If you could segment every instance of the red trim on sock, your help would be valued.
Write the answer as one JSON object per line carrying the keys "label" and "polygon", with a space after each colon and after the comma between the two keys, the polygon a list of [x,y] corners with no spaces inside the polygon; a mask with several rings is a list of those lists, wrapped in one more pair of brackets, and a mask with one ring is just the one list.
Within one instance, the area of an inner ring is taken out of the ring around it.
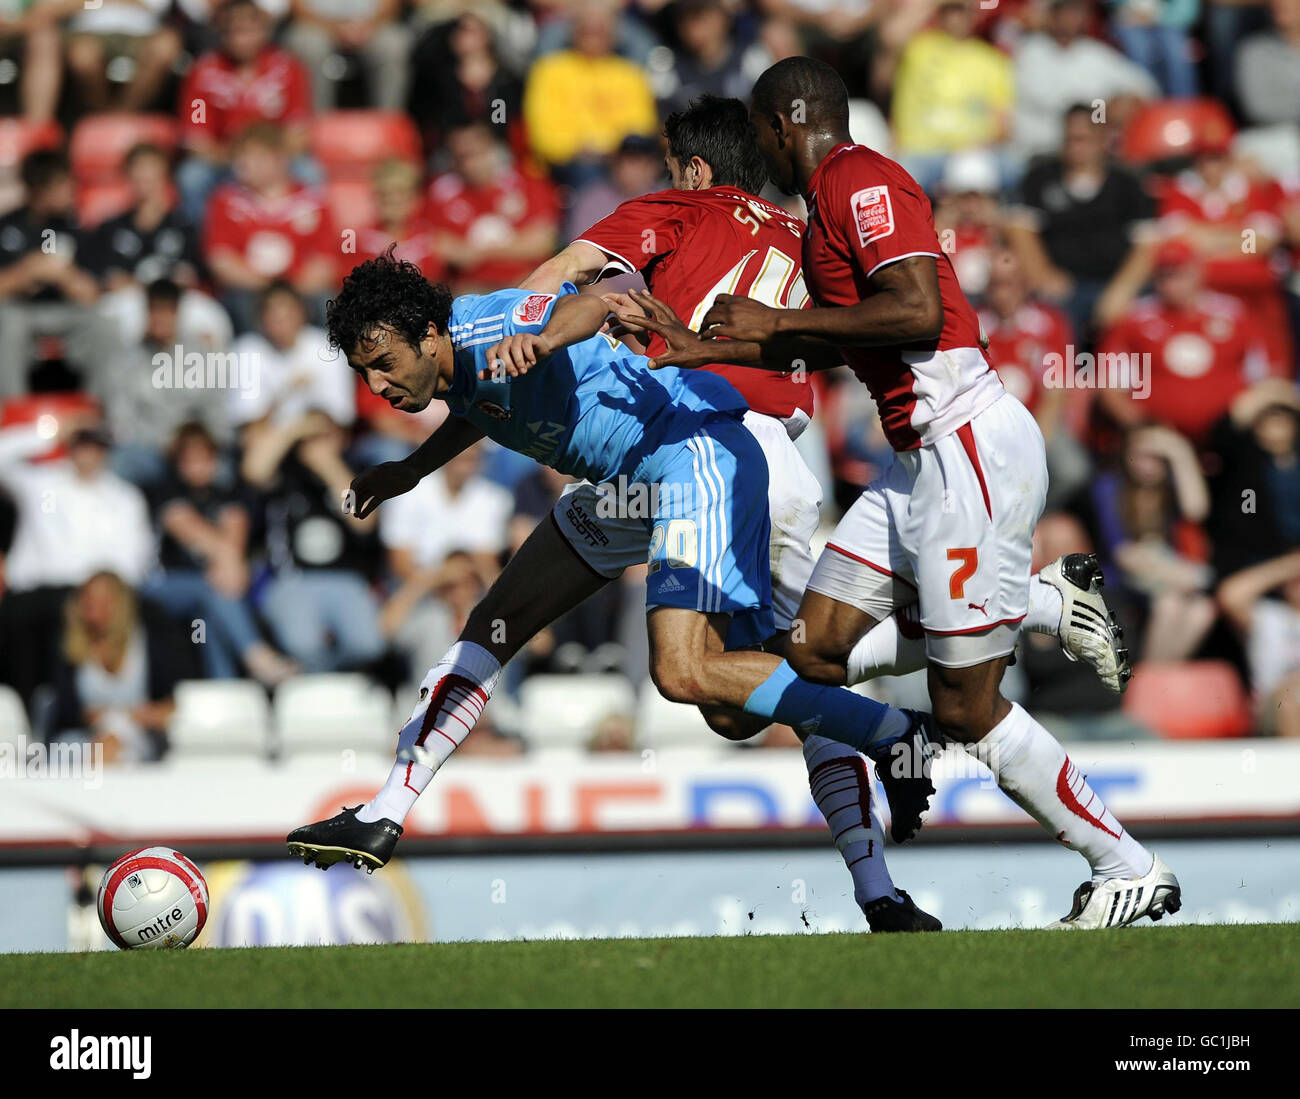
{"label": "red trim on sock", "polygon": [[[825,772],[828,776],[833,772],[843,770],[848,772],[857,786],[858,794],[858,805],[862,815],[862,824],[867,825],[870,819],[871,783],[867,774],[865,761],[859,754],[848,756],[839,756],[817,765],[809,774],[810,791]],[[844,829],[834,838],[836,839],[849,829]],[[813,790],[813,797],[817,799],[817,794]]]}
{"label": "red trim on sock", "polygon": [[[467,690],[471,697],[480,698],[484,706],[487,701],[486,692],[476,683],[467,677],[454,673],[449,673],[440,679],[433,688],[420,733],[414,742],[418,746],[423,746],[430,731],[437,732],[455,746],[459,747],[458,742],[441,730],[434,728],[433,723],[447,701],[451,690],[459,686]],[[470,727],[466,725],[467,735]]]}
{"label": "red trim on sock", "polygon": [[[1062,804],[1074,814],[1117,840],[1121,838],[1119,834],[1111,830],[1099,819],[1088,812],[1088,808],[1080,803],[1072,788],[1069,776],[1070,769],[1074,766],[1067,755],[1058,776],[1056,790],[1058,797]],[[1095,792],[1090,799],[1089,806],[1096,797]]]}

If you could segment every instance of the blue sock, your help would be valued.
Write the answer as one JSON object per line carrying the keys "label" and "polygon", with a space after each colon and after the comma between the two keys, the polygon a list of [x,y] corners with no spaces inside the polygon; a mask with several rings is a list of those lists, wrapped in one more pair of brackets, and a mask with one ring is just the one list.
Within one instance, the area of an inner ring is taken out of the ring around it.
{"label": "blue sock", "polygon": [[850,746],[876,760],[888,754],[888,748],[904,734],[911,723],[906,716],[889,706],[843,688],[819,685],[800,679],[787,662],[783,661],[746,701],[743,710],[792,727],[808,735],[816,734]]}

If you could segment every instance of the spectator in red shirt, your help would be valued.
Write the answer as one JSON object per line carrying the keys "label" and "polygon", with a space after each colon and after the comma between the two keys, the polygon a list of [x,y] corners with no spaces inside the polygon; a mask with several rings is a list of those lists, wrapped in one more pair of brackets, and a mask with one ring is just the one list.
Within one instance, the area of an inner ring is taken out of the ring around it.
{"label": "spectator in red shirt", "polygon": [[278,279],[288,283],[303,297],[314,320],[323,320],[325,295],[336,283],[340,259],[340,238],[336,235],[321,193],[291,178],[283,134],[273,123],[253,123],[234,144],[234,182],[220,187],[213,196],[204,233],[204,253],[223,301],[238,333],[255,328],[257,295]]}
{"label": "spectator in red shirt", "polygon": [[407,161],[394,159],[378,163],[372,176],[373,194],[376,218],[373,223],[357,234],[357,263],[381,255],[393,244],[396,258],[415,263],[430,282],[445,282],[448,262],[434,248],[434,229],[424,205],[419,170]]}
{"label": "spectator in red shirt", "polygon": [[461,294],[517,285],[542,261],[556,252],[559,206],[555,188],[549,181],[524,175],[516,167],[506,146],[498,139],[490,124],[474,122],[450,130],[446,143],[452,169],[434,180],[428,191],[428,216],[435,229],[435,248],[454,265],[453,287]]}
{"label": "spectator in red shirt", "polygon": [[1074,333],[1064,312],[1058,307],[1032,299],[1025,269],[1014,252],[1005,248],[993,253],[984,305],[978,312],[981,326],[989,341],[986,355],[1007,389],[1032,412],[1044,436],[1049,472],[1048,509],[1064,504],[1086,481],[1092,465],[1078,438],[1087,414],[1091,391],[1047,384],[1052,357],[1068,358],[1074,343]]}
{"label": "spectator in red shirt", "polygon": [[1098,367],[1107,355],[1139,356],[1140,375],[1131,388],[1101,388],[1098,399],[1112,418],[1124,428],[1153,423],[1171,427],[1200,446],[1204,446],[1214,425],[1227,412],[1234,397],[1265,370],[1266,360],[1257,339],[1258,323],[1235,299],[1203,288],[1201,264],[1193,248],[1184,241],[1170,241],[1156,251],[1155,295],[1139,300],[1101,339]]}
{"label": "spectator in red shirt", "polygon": [[308,123],[311,113],[311,82],[302,63],[287,51],[271,44],[271,18],[251,0],[229,0],[216,15],[221,38],[218,49],[200,56],[189,70],[181,90],[179,109],[183,142],[190,156],[176,173],[184,210],[193,223],[201,224],[208,194],[229,175],[233,141],[250,123],[261,121],[278,123],[284,128],[286,148],[295,159],[294,173],[305,182],[320,181],[314,165],[305,154],[308,144]]}
{"label": "spectator in red shirt", "polygon": [[1276,181],[1252,178],[1230,159],[1227,134],[1203,138],[1192,167],[1177,176],[1163,195],[1160,207],[1161,228],[1190,242],[1204,261],[1203,276],[1207,288],[1237,298],[1248,310],[1266,348],[1271,369],[1278,374],[1293,374],[1295,365],[1282,283],[1272,263],[1273,252],[1283,243],[1284,192]]}

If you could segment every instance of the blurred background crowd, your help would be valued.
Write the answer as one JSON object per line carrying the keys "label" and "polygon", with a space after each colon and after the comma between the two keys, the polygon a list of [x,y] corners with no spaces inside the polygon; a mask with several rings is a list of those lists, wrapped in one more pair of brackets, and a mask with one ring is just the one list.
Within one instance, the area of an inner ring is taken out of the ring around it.
{"label": "blurred background crowd", "polygon": [[[511,285],[625,199],[665,187],[661,119],[703,92],[742,97],[771,62],[805,52],[834,63],[853,95],[853,137],[899,159],[932,195],[941,243],[980,312],[1000,377],[1035,413],[1048,443],[1052,495],[1036,537],[1039,564],[1076,549],[1099,552],[1139,670],[1122,702],[1035,634],[1025,637],[1007,689],[1066,737],[1300,735],[1300,32],[1300,0],[537,0],[3,0],[0,36],[0,676],[38,736],[93,735],[124,760],[162,756],[182,683],[241,679],[269,692],[307,676],[357,672],[406,701],[510,554],[563,491],[564,477],[482,443],[362,524],[340,516],[337,500],[357,470],[407,454],[440,420],[441,406],[407,417],[368,393],[324,342],[323,306],[350,266],[389,247],[462,293]],[[635,570],[533,642],[508,671],[501,698],[465,751],[519,752],[520,699],[540,676],[579,676],[591,702],[584,727],[592,750],[638,746],[636,696],[646,685],[642,575]],[[819,419],[799,443],[826,487],[826,528],[889,458],[867,391],[843,370],[817,377]],[[897,702],[924,705],[924,684],[912,678],[876,687]],[[775,729],[764,743],[796,743]]]}

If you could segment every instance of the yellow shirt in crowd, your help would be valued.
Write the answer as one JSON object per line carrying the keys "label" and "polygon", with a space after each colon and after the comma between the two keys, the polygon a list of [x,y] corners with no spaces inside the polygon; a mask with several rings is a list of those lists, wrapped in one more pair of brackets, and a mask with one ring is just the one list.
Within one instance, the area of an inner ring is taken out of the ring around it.
{"label": "yellow shirt in crowd", "polygon": [[1007,136],[1002,128],[1014,104],[1014,75],[1012,63],[1003,53],[978,38],[957,39],[937,29],[917,34],[904,49],[895,78],[892,116],[897,150],[905,154],[934,154],[1000,142]]}
{"label": "yellow shirt in crowd", "polygon": [[594,58],[571,51],[562,51],[543,56],[534,66],[527,83],[523,105],[525,125],[532,147],[538,156],[551,164],[564,164],[585,153],[605,154],[615,150],[623,138],[631,134],[655,134],[658,130],[658,118],[653,94],[644,72],[631,62],[616,56]]}

